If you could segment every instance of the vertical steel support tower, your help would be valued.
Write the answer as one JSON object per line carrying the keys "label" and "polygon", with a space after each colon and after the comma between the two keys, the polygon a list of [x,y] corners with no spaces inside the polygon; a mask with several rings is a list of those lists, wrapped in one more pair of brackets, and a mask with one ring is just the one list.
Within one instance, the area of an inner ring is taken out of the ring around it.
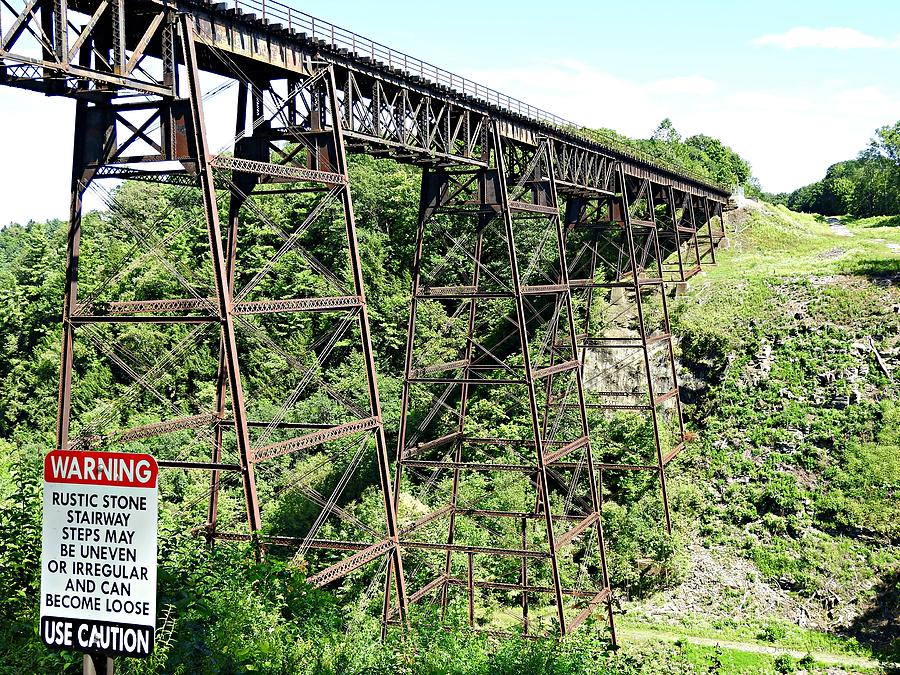
{"label": "vertical steel support tower", "polygon": [[707,197],[694,196],[694,213],[700,215],[700,222],[705,226],[706,232],[704,237],[705,245],[701,260],[716,265],[715,252],[716,248],[725,237],[723,211],[723,206],[721,202],[712,200]]}
{"label": "vertical steel support tower", "polygon": [[[210,471],[205,522],[194,531],[214,540],[251,542],[259,556],[272,547],[296,552],[314,585],[328,585],[367,564],[391,559],[399,617],[405,620],[406,594],[388,460],[334,74],[330,66],[309,62],[307,71],[276,83],[263,75],[250,75],[228,55],[218,54],[238,85],[236,134],[230,154],[216,154],[209,149],[194,27],[191,16],[164,9],[145,18],[147,44],[160,42],[163,58],[160,81],[138,84],[139,98],[124,83],[107,86],[105,66],[111,64],[109,77],[134,69],[140,58],[115,41],[125,18],[113,10],[112,35],[83,32],[73,49],[81,45],[81,66],[101,74],[75,83],[70,94],[77,100],[56,445],[60,450],[112,447],[153,450],[163,468]],[[82,201],[89,187],[107,198],[116,237],[129,245],[117,269],[88,269],[89,293],[79,296],[79,276],[84,274]],[[84,401],[75,372],[76,336],[100,354],[122,396]],[[370,467],[376,476],[384,511],[384,530],[370,527],[344,507],[342,497],[356,474]],[[125,204],[121,195],[96,188],[96,181],[113,178],[160,183],[172,202],[152,219],[143,204]],[[199,364],[206,355],[209,362],[188,373],[212,375],[210,399],[177,400],[165,386],[171,370],[187,362]],[[362,366],[363,393],[343,391],[328,369],[352,364]],[[222,490],[230,499],[239,492],[245,516],[221,522]],[[136,344],[129,336],[129,325],[152,324],[160,344]],[[304,323],[319,329],[320,337],[310,346],[292,344],[291,331]],[[128,426],[141,419],[147,400],[171,415],[161,422]],[[198,252],[195,268],[168,258],[169,247]],[[309,252],[310,241],[327,235],[330,259],[322,262]],[[140,275],[143,269],[169,276],[172,283],[143,284]],[[258,476],[270,481],[267,501],[258,496]],[[157,438],[181,433],[175,452]],[[265,373],[247,375],[241,360],[249,360]],[[246,264],[238,254],[243,240],[252,251]],[[253,231],[244,239],[238,228],[248,217]],[[336,471],[339,479],[321,478],[323,464]],[[158,291],[175,286],[186,292],[177,298]],[[200,455],[204,443],[212,446],[211,458]],[[226,529],[243,520],[244,532]],[[219,211],[229,214],[223,229]],[[193,514],[195,502],[181,507]],[[105,51],[90,46],[106,41]]]}
{"label": "vertical steel support tower", "polygon": [[657,207],[658,233],[666,281],[683,283],[702,270],[701,255],[697,232],[696,217],[693,211],[693,200],[690,193],[677,190],[674,186],[651,184],[655,203]]}
{"label": "vertical steel support tower", "polygon": [[[500,622],[520,627],[525,634],[569,633],[600,606],[605,606],[613,630],[610,592],[600,510],[600,494],[588,430],[580,364],[575,346],[575,327],[550,141],[544,139],[533,148],[505,138],[495,123],[484,137],[485,168],[454,166],[424,171],[402,398],[395,495],[405,526],[401,530],[411,585],[410,603],[434,596],[443,615],[456,606],[473,628]],[[518,594],[519,609],[511,612],[496,597]],[[385,603],[386,623],[394,619],[394,609]],[[426,340],[425,330],[441,334]]]}
{"label": "vertical steel support tower", "polygon": [[[566,223],[570,258],[571,287],[584,294],[581,332],[577,336],[585,371],[587,408],[594,412],[591,425],[598,447],[604,447],[598,467],[608,475],[607,483],[616,483],[610,472],[643,471],[657,473],[661,502],[661,515],[668,532],[672,529],[664,467],[684,448],[684,429],[667,301],[666,284],[657,213],[650,181],[625,174],[621,167],[616,172],[616,188],[608,194],[597,198],[571,198],[567,203]],[[638,436],[647,442],[638,444],[632,439],[616,443],[617,429],[631,419],[636,419],[648,432]],[[677,268],[678,277],[685,276],[682,259]]]}

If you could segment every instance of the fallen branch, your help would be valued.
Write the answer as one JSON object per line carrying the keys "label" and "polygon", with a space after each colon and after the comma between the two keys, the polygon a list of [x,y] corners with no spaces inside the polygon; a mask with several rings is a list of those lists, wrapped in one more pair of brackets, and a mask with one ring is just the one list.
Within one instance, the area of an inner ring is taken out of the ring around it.
{"label": "fallen branch", "polygon": [[867,336],[870,347],[875,356],[877,362],[879,366],[886,376],[890,379],[892,379],[891,373],[886,363],[879,352],[877,348],[874,340],[871,336]]}

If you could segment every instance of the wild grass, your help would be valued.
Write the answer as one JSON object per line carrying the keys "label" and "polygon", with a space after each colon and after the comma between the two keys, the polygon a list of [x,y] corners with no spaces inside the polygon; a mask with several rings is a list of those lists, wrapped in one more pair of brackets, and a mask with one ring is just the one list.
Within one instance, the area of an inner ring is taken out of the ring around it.
{"label": "wild grass", "polygon": [[900,230],[897,226],[897,217],[881,216],[858,221],[844,220],[853,237],[838,234],[820,217],[810,214],[795,213],[785,207],[764,204],[762,210],[750,212],[747,221],[741,225],[742,234],[731,240],[730,244],[717,253],[718,266],[707,273],[710,279],[750,279],[756,277],[800,278],[833,274],[866,274],[867,266],[882,266],[900,273],[900,249],[891,249],[890,244],[900,245]]}

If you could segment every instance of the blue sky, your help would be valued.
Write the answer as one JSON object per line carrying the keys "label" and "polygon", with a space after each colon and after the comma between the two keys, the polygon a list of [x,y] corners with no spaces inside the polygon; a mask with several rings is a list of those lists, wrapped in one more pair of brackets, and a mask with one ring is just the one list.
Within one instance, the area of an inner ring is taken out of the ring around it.
{"label": "blue sky", "polygon": [[[632,136],[648,137],[661,119],[669,116],[682,134],[706,133],[720,138],[750,161],[765,190],[790,190],[820,178],[831,163],[853,157],[867,142],[876,127],[900,120],[900,3],[896,0],[794,0],[743,2],[720,0],[633,0],[626,2],[559,0],[555,2],[456,0],[452,3],[400,0],[375,5],[371,0],[314,1],[286,0],[295,7],[584,125],[608,127]],[[0,87],[0,191],[0,223],[65,216],[67,209],[73,103]]]}

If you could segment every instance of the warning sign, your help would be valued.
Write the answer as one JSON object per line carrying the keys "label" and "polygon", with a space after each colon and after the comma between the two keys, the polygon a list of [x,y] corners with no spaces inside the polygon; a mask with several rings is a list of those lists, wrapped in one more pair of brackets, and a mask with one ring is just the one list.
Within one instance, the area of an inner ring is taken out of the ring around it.
{"label": "warning sign", "polygon": [[152,650],[156,618],[157,514],[157,464],[150,455],[100,452],[54,451],[45,457],[40,622],[41,638],[49,647],[136,657],[148,656]]}

